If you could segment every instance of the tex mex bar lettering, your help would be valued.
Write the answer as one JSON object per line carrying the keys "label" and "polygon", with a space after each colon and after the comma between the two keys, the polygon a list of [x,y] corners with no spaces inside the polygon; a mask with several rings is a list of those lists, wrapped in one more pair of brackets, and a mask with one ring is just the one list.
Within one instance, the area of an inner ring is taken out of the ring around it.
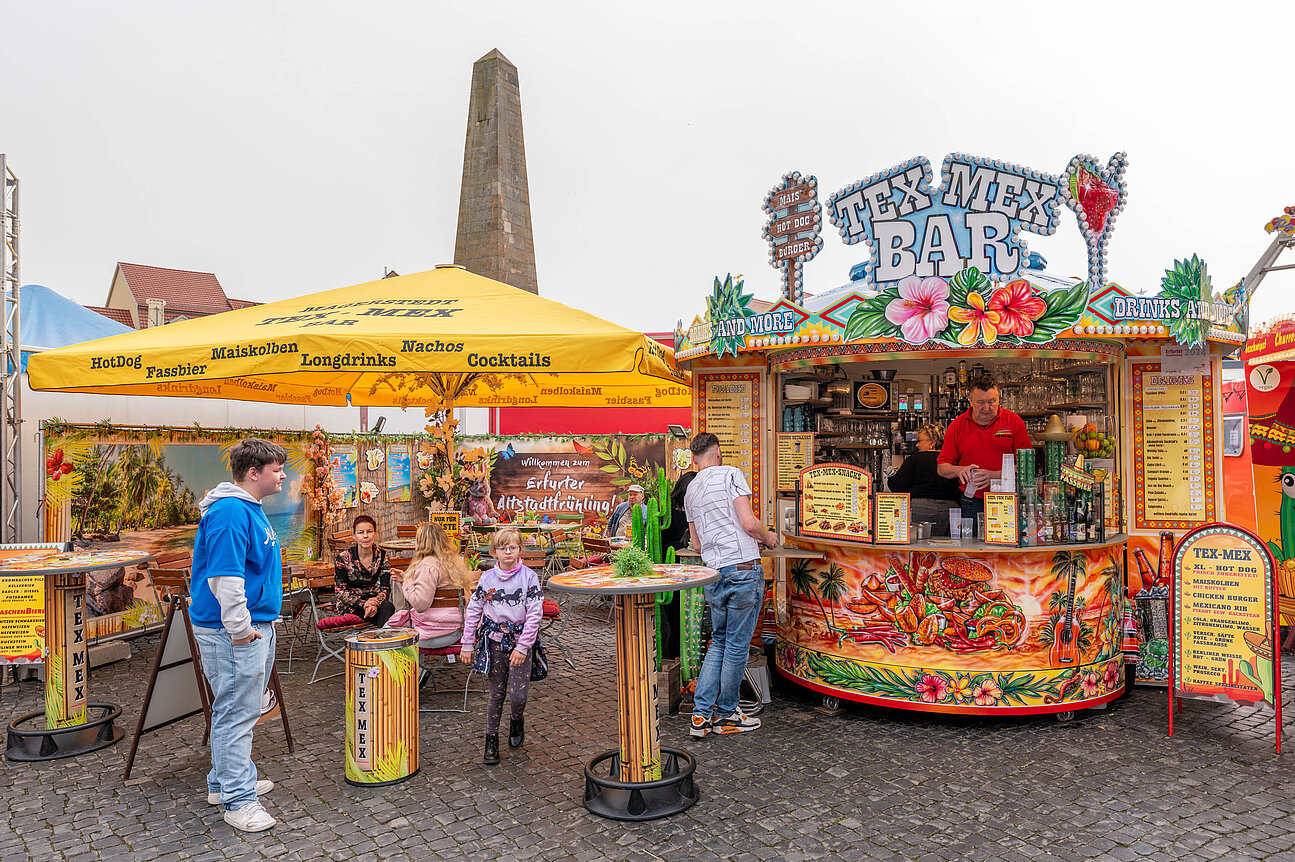
{"label": "tex mex bar lettering", "polygon": [[829,216],[847,244],[867,242],[871,249],[872,280],[877,284],[894,282],[911,275],[951,277],[970,265],[991,276],[1008,276],[1020,269],[1027,252],[1016,236],[1020,230],[1046,235],[1055,231],[1057,204],[1062,194],[1058,178],[1019,166],[957,154],[945,157],[941,187],[932,189],[931,163],[921,156],[843,188],[828,199]]}
{"label": "tex mex bar lettering", "polygon": [[394,299],[368,301],[329,306],[315,306],[303,308],[299,314],[268,318],[257,323],[258,326],[292,323],[307,327],[327,325],[347,326],[357,324],[364,317],[415,318],[450,318],[463,309],[458,299]]}

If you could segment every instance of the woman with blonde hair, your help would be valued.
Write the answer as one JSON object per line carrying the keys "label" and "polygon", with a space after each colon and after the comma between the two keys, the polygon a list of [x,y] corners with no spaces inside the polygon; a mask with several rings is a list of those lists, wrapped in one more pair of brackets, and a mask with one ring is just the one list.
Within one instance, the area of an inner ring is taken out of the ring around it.
{"label": "woman with blonde hair", "polygon": [[914,523],[929,522],[933,523],[932,536],[949,536],[948,511],[961,499],[961,489],[955,480],[943,478],[938,473],[937,460],[944,438],[944,427],[934,423],[926,423],[917,430],[917,452],[905,458],[901,466],[889,477],[888,486],[891,491],[910,493],[911,516]]}
{"label": "woman with blonde hair", "polygon": [[415,629],[421,641],[458,632],[462,628],[463,620],[458,608],[431,608],[436,591],[443,588],[459,588],[466,594],[475,586],[462,558],[445,532],[438,524],[423,523],[418,526],[414,549],[409,567],[402,575],[393,573],[392,581],[400,585],[404,601],[409,607],[398,612],[388,621],[388,627],[409,626]]}

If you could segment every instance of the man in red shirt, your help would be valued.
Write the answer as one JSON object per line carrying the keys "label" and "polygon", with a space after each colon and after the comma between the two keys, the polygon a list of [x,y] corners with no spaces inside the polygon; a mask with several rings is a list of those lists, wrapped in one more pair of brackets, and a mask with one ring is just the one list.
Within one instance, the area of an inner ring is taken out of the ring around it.
{"label": "man in red shirt", "polygon": [[992,478],[1001,478],[1002,455],[1013,454],[1017,448],[1031,448],[1033,444],[1024,422],[1018,414],[1000,407],[998,386],[991,376],[985,375],[971,381],[970,409],[953,420],[947,429],[943,446],[937,459],[937,470],[942,477],[956,480],[963,486],[962,517],[973,517],[984,510],[983,496]]}

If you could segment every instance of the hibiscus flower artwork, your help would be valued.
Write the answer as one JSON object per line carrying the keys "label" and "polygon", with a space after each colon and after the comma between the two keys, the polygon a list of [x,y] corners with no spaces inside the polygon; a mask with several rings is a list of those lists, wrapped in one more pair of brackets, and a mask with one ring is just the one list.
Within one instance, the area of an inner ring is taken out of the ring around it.
{"label": "hibiscus flower artwork", "polygon": [[972,691],[972,696],[975,704],[979,706],[992,706],[996,704],[998,699],[1002,695],[1002,691],[993,678],[987,677],[977,682]]}
{"label": "hibiscus flower artwork", "polygon": [[1015,280],[995,291],[985,307],[987,312],[998,312],[1000,320],[997,325],[997,332],[1001,335],[1014,335],[1024,338],[1034,334],[1034,322],[1042,316],[1047,309],[1047,303],[1034,293],[1034,289],[1030,282],[1023,280]]}
{"label": "hibiscus flower artwork", "polygon": [[982,293],[973,291],[967,294],[967,306],[954,306],[949,311],[949,318],[958,323],[966,324],[957,337],[958,343],[965,346],[973,345],[978,339],[988,346],[997,342],[1002,315],[998,310],[988,307]]}
{"label": "hibiscus flower artwork", "polygon": [[950,289],[948,283],[942,278],[935,276],[924,278],[913,275],[900,279],[897,285],[899,297],[888,302],[885,312],[887,320],[900,327],[905,341],[914,344],[924,343],[932,339],[947,327],[950,314]]}
{"label": "hibiscus flower artwork", "polygon": [[925,703],[937,703],[945,700],[950,693],[948,681],[944,677],[933,674],[923,674],[915,687],[916,692]]}

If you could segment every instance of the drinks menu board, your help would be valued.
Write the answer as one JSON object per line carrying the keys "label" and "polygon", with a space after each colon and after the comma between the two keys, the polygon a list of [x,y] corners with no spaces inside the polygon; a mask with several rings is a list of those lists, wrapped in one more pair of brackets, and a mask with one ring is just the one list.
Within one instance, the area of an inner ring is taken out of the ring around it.
{"label": "drinks menu board", "polygon": [[875,498],[875,542],[879,544],[908,544],[910,539],[911,502],[909,493],[878,492]]}
{"label": "drinks menu board", "polygon": [[827,538],[861,542],[871,542],[871,507],[872,477],[870,473],[852,465],[833,463],[824,463],[803,470],[800,475],[800,531],[802,536]]}
{"label": "drinks menu board", "polygon": [[1171,687],[1177,696],[1272,704],[1278,676],[1274,669],[1275,600],[1273,559],[1261,540],[1246,531],[1223,523],[1194,530],[1181,540],[1173,556],[1173,621]]}
{"label": "drinks menu board", "polygon": [[710,373],[702,371],[694,375],[694,385],[699,393],[696,422],[697,431],[714,433],[719,439],[724,464],[738,468],[744,475],[752,491],[751,503],[754,514],[759,517],[763,495],[761,491],[760,408],[761,377],[758,372],[736,372]]}
{"label": "drinks menu board", "polygon": [[984,495],[985,515],[985,528],[984,543],[1015,546],[1019,544],[1019,526],[1017,508],[1017,497],[1015,493],[995,492],[988,492]]}
{"label": "drinks menu board", "polygon": [[814,448],[814,433],[797,432],[795,433],[781,433],[776,435],[776,472],[777,482],[776,487],[778,491],[794,491],[801,471],[812,464]]}
{"label": "drinks menu board", "polygon": [[1135,363],[1132,367],[1135,530],[1185,530],[1214,521],[1217,516],[1217,494],[1215,470],[1215,445],[1212,379],[1209,374],[1161,374],[1159,363]]}

